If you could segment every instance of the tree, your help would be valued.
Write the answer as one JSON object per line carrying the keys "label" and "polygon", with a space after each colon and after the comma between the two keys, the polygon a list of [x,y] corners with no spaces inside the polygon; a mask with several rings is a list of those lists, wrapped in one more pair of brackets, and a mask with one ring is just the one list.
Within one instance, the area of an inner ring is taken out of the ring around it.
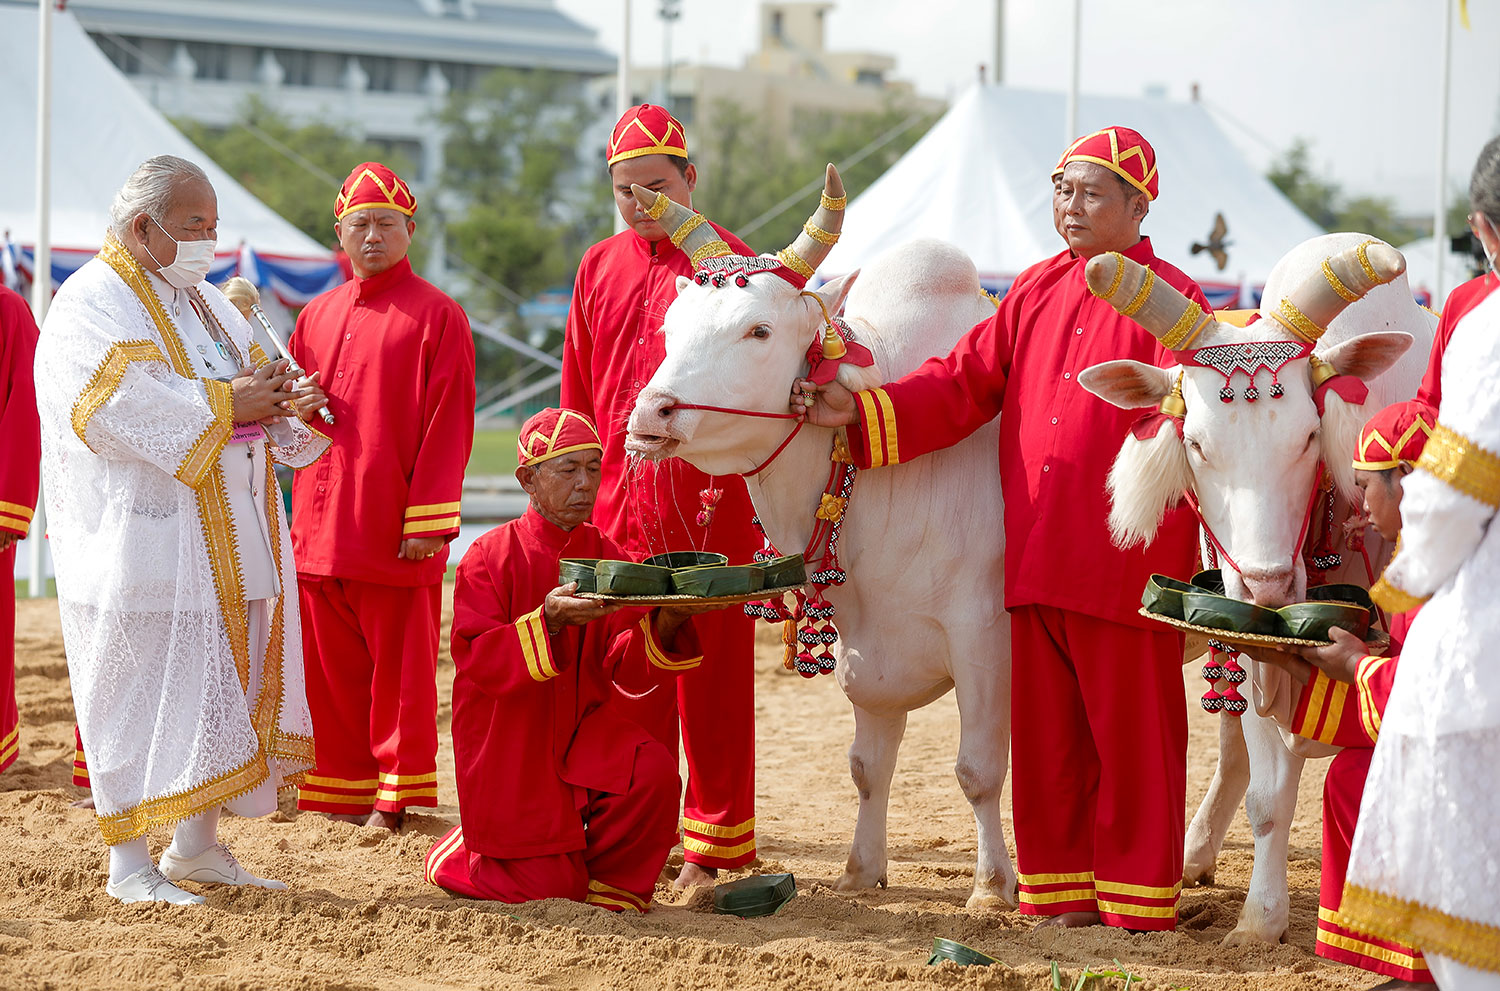
{"label": "tree", "polygon": [[259,97],[252,95],[241,107],[236,122],[227,128],[214,128],[196,121],[178,120],[173,123],[198,147],[271,209],[318,242],[333,245],[333,208],[340,184],[355,164],[371,160],[382,160],[400,174],[409,174],[412,165],[400,155],[323,123],[296,126],[280,116]]}
{"label": "tree", "polygon": [[1393,200],[1387,197],[1359,196],[1348,199],[1339,183],[1314,176],[1310,163],[1310,148],[1306,139],[1297,138],[1285,153],[1273,161],[1266,177],[1317,225],[1326,231],[1357,231],[1367,233],[1398,246],[1421,236],[1424,232],[1419,227],[1400,219]]}

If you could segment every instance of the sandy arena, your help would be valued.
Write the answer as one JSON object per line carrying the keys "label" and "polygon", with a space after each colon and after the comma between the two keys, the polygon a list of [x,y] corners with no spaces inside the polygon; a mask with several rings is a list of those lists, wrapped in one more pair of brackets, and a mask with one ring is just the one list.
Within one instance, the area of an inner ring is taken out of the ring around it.
{"label": "sandy arena", "polygon": [[[18,602],[17,675],[22,734],[19,759],[0,782],[0,989],[310,989],[681,989],[1052,988],[1050,962],[1058,962],[1068,989],[1084,967],[1133,971],[1136,989],[1190,988],[1194,991],[1302,991],[1367,988],[1381,978],[1314,957],[1323,762],[1306,766],[1291,843],[1291,929],[1289,945],[1228,948],[1219,941],[1234,925],[1249,878],[1252,842],[1242,813],[1231,832],[1214,886],[1184,891],[1178,931],[1139,937],[1105,928],[1037,933],[1020,914],[966,911],[975,851],[973,819],[952,775],[959,721],[951,696],[911,715],[898,769],[891,811],[889,889],[844,896],[830,889],[846,857],[857,801],[844,756],[853,731],[851,708],[832,678],[805,680],[782,672],[776,632],[764,626],[757,664],[759,872],[794,871],[799,895],[776,916],[749,921],[711,913],[705,891],[683,898],[669,889],[682,855],[674,852],[649,915],[624,917],[562,900],[515,906],[457,900],[423,882],[423,858],[433,841],[457,821],[447,703],[453,672],[445,646],[440,663],[440,807],[431,815],[412,815],[400,836],[296,812],[289,794],[269,820],[225,819],[221,834],[250,869],[288,882],[289,892],[209,888],[206,907],[122,906],[104,893],[106,854],[91,812],[70,807],[73,712],[55,600]],[[1189,810],[1195,809],[1212,776],[1217,722],[1194,706],[1190,719]],[[960,940],[1000,958],[1003,967],[925,966],[934,935]],[[1193,666],[1185,670],[1191,700],[1201,691]],[[154,857],[169,839],[165,828],[150,837]],[[1122,988],[1123,980],[1101,979],[1092,988]]]}

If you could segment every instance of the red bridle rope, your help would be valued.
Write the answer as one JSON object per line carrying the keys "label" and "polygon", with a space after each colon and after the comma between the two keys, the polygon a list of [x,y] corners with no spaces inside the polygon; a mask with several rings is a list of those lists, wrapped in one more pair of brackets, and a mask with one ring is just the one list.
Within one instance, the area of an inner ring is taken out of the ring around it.
{"label": "red bridle rope", "polygon": [[805,421],[796,413],[780,413],[722,407],[700,404],[677,403],[667,408],[666,412],[677,410],[695,410],[769,419],[793,419],[797,421],[792,430],[768,458],[749,471],[740,473],[743,477],[750,477],[759,473],[771,464],[786,448],[798,434]]}
{"label": "red bridle rope", "polygon": [[[1203,531],[1211,545],[1211,556],[1215,552],[1232,568],[1239,574],[1243,572],[1213,532],[1202,512],[1197,498],[1191,490],[1186,490],[1183,495],[1199,520]],[[1320,460],[1314,483],[1293,553],[1294,559],[1301,551],[1308,532],[1318,497],[1321,491],[1324,474],[1324,465]]]}

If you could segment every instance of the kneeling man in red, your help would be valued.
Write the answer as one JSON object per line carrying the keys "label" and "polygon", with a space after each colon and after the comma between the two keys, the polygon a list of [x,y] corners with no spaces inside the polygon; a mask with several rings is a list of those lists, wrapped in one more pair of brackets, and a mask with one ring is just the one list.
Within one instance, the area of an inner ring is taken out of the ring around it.
{"label": "kneeling man in red", "polygon": [[618,711],[620,695],[674,690],[676,675],[701,664],[701,651],[686,609],[622,610],[620,604],[578,597],[575,584],[557,586],[561,558],[627,559],[623,550],[588,522],[599,486],[602,446],[593,422],[571,410],[548,409],[526,421],[519,436],[517,476],[531,501],[524,515],[479,537],[457,568],[452,639],[455,667],[452,726],[461,824],[433,846],[426,861],[426,879],[455,894],[510,903],[560,896],[617,911],[646,911],[660,871],[677,840],[676,817],[680,783],[673,753]]}

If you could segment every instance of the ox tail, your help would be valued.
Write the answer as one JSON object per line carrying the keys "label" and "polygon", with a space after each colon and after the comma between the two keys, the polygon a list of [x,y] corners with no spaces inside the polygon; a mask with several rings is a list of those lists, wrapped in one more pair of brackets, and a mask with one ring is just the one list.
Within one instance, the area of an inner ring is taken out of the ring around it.
{"label": "ox tail", "polygon": [[1113,542],[1121,548],[1152,543],[1167,510],[1177,505],[1192,484],[1192,475],[1183,442],[1172,423],[1164,422],[1154,437],[1142,440],[1132,435],[1126,438],[1108,476],[1107,486],[1111,499],[1109,525]]}
{"label": "ox tail", "polygon": [[1358,448],[1360,433],[1369,415],[1368,404],[1354,404],[1345,400],[1331,389],[1324,397],[1324,411],[1321,423],[1321,448],[1324,462],[1332,477],[1337,493],[1353,506],[1362,506],[1362,495],[1357,488],[1351,454]]}

